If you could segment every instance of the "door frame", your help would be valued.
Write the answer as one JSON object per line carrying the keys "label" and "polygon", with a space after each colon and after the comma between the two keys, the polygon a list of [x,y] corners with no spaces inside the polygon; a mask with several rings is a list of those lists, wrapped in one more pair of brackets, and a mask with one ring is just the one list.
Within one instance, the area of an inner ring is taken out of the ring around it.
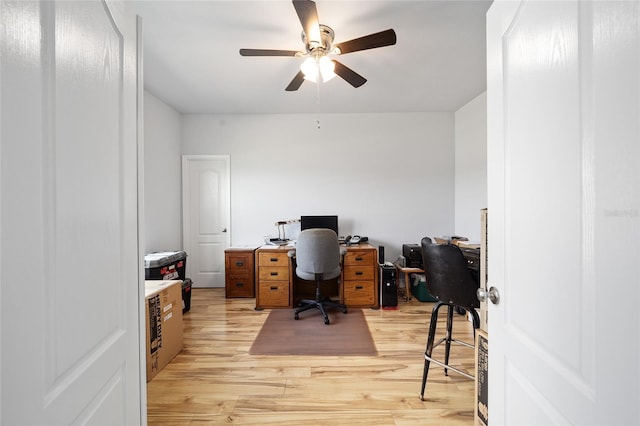
{"label": "door frame", "polygon": [[137,104],[136,111],[137,139],[138,201],[138,275],[139,313],[138,318],[140,331],[139,336],[139,354],[140,412],[141,424],[147,424],[147,397],[146,362],[146,339],[147,321],[144,303],[146,299],[145,288],[145,269],[144,265],[145,249],[145,237],[144,182],[144,82],[142,71],[143,67],[143,21],[141,16],[136,15],[136,60],[138,68],[137,75]]}

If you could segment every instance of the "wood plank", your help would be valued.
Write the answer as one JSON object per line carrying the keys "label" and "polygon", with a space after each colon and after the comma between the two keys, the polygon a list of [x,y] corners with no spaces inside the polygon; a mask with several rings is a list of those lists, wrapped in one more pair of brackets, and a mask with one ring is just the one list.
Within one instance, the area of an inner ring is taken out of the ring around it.
{"label": "wood plank", "polygon": [[[473,424],[474,382],[454,373],[445,376],[441,367],[432,366],[423,402],[418,397],[422,375],[423,357],[433,303],[423,303],[414,299],[400,303],[398,310],[363,310],[378,351],[378,356],[252,356],[247,353],[270,310],[255,311],[255,298],[226,299],[222,288],[209,289],[193,288],[192,292],[191,311],[185,314],[184,350],[148,384],[148,425],[235,424],[258,425],[270,424],[285,425],[458,425],[469,426]],[[453,345],[451,356],[452,365],[474,373],[474,350]],[[469,342],[473,340],[472,326],[464,316],[454,315],[454,337]],[[439,331],[442,335],[446,321],[443,310],[439,323]],[[444,351],[440,346],[434,353],[438,357]],[[320,321],[317,327],[327,327]]]}

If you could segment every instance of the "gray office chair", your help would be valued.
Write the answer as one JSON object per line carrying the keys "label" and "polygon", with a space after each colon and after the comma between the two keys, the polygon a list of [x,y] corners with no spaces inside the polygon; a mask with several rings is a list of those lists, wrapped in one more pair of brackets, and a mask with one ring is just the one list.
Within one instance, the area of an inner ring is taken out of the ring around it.
{"label": "gray office chair", "polygon": [[[471,344],[452,338],[453,311],[463,308],[469,312],[472,317],[474,333],[479,326],[479,316],[475,309],[479,307],[479,302],[476,295],[478,285],[467,266],[467,262],[458,246],[447,244],[432,244],[430,238],[426,237],[421,242],[422,254],[428,292],[438,300],[435,304],[432,311],[428,338],[424,356],[424,367],[420,399],[424,401],[424,394],[429,368],[432,362],[443,367],[446,376],[449,369],[473,380],[474,376],[449,365],[449,359],[451,344],[456,343],[471,348],[475,348]],[[447,306],[447,320],[445,336],[434,343],[439,311],[442,306]],[[444,362],[433,359],[432,355],[433,349],[441,343],[445,343]]]}
{"label": "gray office chair", "polygon": [[316,282],[316,294],[315,299],[304,299],[300,302],[300,306],[295,312],[294,317],[297,321],[301,312],[314,308],[319,309],[324,319],[325,325],[330,323],[327,312],[328,307],[341,309],[343,313],[347,314],[347,307],[343,304],[322,296],[321,285],[323,281],[335,279],[341,275],[341,259],[346,250],[341,250],[336,233],[329,229],[314,228],[301,231],[296,244],[296,251],[289,251],[289,256],[296,258],[296,275],[302,279]]}

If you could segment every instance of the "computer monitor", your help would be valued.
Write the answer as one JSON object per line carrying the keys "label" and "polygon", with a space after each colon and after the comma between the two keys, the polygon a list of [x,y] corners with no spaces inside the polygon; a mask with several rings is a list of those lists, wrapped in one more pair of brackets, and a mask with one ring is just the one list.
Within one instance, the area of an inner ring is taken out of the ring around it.
{"label": "computer monitor", "polygon": [[316,215],[314,216],[301,216],[300,220],[301,220],[300,228],[303,230],[313,228],[324,228],[333,230],[338,236],[338,215]]}

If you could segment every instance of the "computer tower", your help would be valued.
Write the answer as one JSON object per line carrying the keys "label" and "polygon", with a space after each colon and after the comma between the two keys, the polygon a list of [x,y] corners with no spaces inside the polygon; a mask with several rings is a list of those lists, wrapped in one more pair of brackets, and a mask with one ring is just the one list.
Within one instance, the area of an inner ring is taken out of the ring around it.
{"label": "computer tower", "polygon": [[380,265],[380,306],[384,309],[397,309],[398,304],[397,289],[397,277],[396,279],[397,272],[395,266],[384,265]]}
{"label": "computer tower", "polygon": [[423,268],[423,262],[422,257],[421,246],[417,244],[403,244],[402,249],[403,255],[406,260],[406,267],[415,268]]}

